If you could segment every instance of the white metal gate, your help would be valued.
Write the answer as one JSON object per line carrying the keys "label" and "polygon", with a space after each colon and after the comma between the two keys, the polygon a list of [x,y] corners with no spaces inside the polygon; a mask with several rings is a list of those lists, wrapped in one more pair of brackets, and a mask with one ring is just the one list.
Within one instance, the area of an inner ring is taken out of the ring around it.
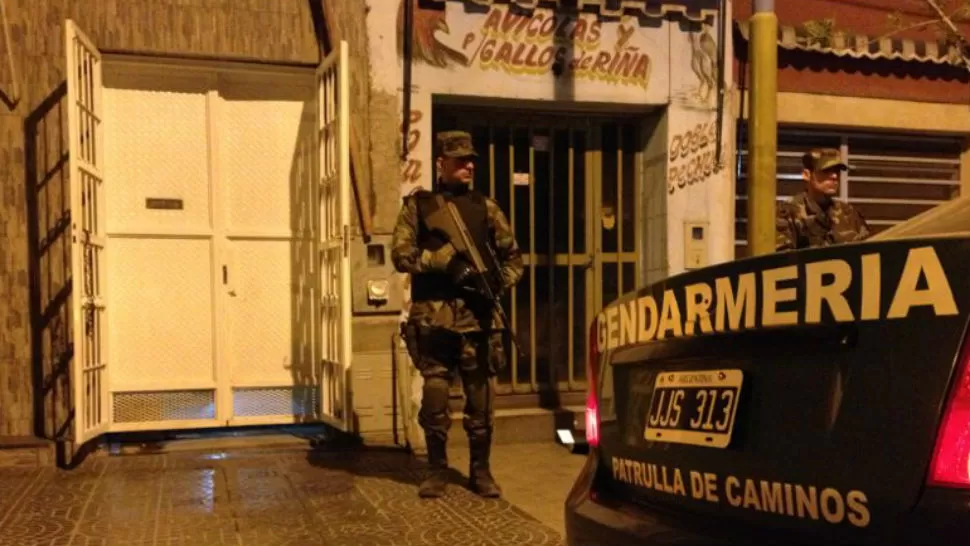
{"label": "white metal gate", "polygon": [[[66,21],[73,251],[72,256],[74,361],[71,369],[75,418],[73,435],[78,447],[108,431],[145,430],[278,422],[306,422],[278,412],[240,417],[234,395],[244,390],[284,390],[289,387],[237,381],[228,373],[223,340],[202,353],[213,356],[216,367],[199,370],[212,376],[210,381],[191,385],[177,373],[166,383],[150,377],[137,384],[113,385],[121,376],[116,372],[112,383],[108,376],[108,325],[105,302],[109,265],[106,256],[107,241],[112,241],[112,257],[116,267],[138,258],[129,245],[116,251],[105,213],[107,198],[102,181],[112,172],[106,167],[102,60],[94,44],[70,21]],[[301,324],[300,352],[313,354],[309,383],[293,386],[320,392],[313,397],[316,410],[304,417],[321,420],[343,430],[351,431],[349,384],[351,356],[350,262],[349,258],[350,194],[349,46],[344,42],[320,64],[315,76],[316,101],[307,99],[309,151],[295,168],[309,175],[308,193],[295,196],[296,202],[308,204],[310,223],[302,215],[295,236],[308,235],[311,246],[297,276],[310,282],[300,285],[300,300],[312,309]],[[132,217],[114,228],[141,228],[172,238],[178,229],[190,227],[171,213],[164,218],[182,224],[160,227],[137,222],[157,216],[135,215],[145,198],[174,192],[172,199],[148,199],[165,203],[143,207],[161,215],[169,201],[179,204],[172,211],[220,210],[224,192],[219,187],[218,145],[210,144],[209,174],[202,176],[216,186],[166,188],[153,184],[127,192],[115,212]],[[220,320],[229,314],[226,305],[211,303],[220,297],[229,302],[246,269],[221,267],[238,264],[220,248],[256,235],[231,231],[220,213],[213,213],[215,226],[193,236],[204,239],[205,257],[191,273],[200,273],[199,283],[222,284],[229,295],[203,298],[201,292],[193,292],[203,303],[195,312],[214,325],[200,334],[221,341],[228,335]],[[186,77],[179,81],[191,91],[179,91],[184,99],[202,83],[209,115],[207,124],[209,141],[229,133],[218,124],[229,120],[226,110],[231,102],[220,97],[221,89],[198,78]],[[111,396],[141,396],[140,401],[151,400],[139,421],[119,419],[114,410],[120,407]],[[206,395],[204,400],[171,400],[157,395],[187,393]],[[155,282],[139,302],[157,301],[163,282]],[[133,363],[151,366],[150,358],[127,355],[131,372]],[[245,106],[248,95],[232,87],[229,94]],[[147,316],[138,331],[151,331],[157,324]],[[167,340],[168,344],[189,344],[179,335]],[[219,396],[216,404],[211,394],[233,387]],[[126,136],[114,126],[116,140]],[[176,315],[167,325],[184,320]],[[114,107],[118,109],[118,97],[112,94]],[[294,366],[284,357],[283,368]],[[115,238],[126,240],[124,229]],[[277,279],[285,291],[291,286]],[[196,134],[171,136],[199,138]],[[114,165],[123,173],[125,164]],[[138,288],[138,278],[129,283]]]}
{"label": "white metal gate", "polygon": [[106,308],[103,296],[104,290],[105,236],[102,128],[102,59],[92,41],[81,32],[72,20],[66,20],[65,25],[66,68],[69,139],[70,193],[71,198],[73,349],[71,376],[74,408],[73,437],[76,448],[107,431],[110,424],[110,400],[108,396],[108,369],[106,359]]}
{"label": "white metal gate", "polygon": [[336,49],[325,58],[317,72],[320,161],[320,179],[318,200],[321,214],[320,232],[321,324],[322,331],[321,416],[324,421],[343,430],[349,430],[348,386],[352,354],[351,339],[351,274],[349,257],[350,189],[349,63],[347,42],[341,41]]}

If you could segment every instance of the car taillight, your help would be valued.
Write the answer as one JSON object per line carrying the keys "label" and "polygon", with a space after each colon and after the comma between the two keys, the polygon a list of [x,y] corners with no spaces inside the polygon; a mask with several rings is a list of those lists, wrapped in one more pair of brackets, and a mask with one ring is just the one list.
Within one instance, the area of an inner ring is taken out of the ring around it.
{"label": "car taillight", "polygon": [[597,325],[598,321],[594,320],[589,332],[588,347],[588,356],[586,366],[586,375],[588,386],[586,405],[586,437],[589,447],[598,447],[600,438],[599,430],[600,422],[597,395],[597,387],[599,367],[598,335]]}
{"label": "car taillight", "polygon": [[970,335],[964,342],[964,344],[957,367],[957,372],[944,411],[930,468],[929,485],[947,487],[970,488]]}

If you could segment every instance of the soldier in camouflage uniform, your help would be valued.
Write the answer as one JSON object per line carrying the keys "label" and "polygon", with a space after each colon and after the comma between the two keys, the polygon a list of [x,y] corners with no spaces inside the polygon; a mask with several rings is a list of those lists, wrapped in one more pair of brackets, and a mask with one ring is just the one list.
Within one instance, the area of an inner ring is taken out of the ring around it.
{"label": "soldier in camouflage uniform", "polygon": [[789,203],[778,203],[776,223],[776,249],[780,251],[823,246],[864,240],[870,236],[868,225],[862,216],[850,204],[834,199],[839,192],[840,173],[849,168],[841,159],[840,150],[829,148],[811,150],[803,155],[803,177],[805,181],[805,191],[793,197]]}
{"label": "soldier in camouflage uniform", "polygon": [[451,422],[448,405],[450,381],[456,372],[460,374],[466,399],[464,427],[468,436],[471,462],[469,476],[471,488],[484,497],[498,497],[502,493],[490,472],[489,461],[493,423],[494,375],[507,364],[503,331],[492,328],[493,310],[491,302],[470,288],[471,265],[456,252],[452,244],[428,229],[423,220],[430,202],[438,195],[455,204],[480,254],[485,256],[492,248],[501,268],[495,280],[502,291],[508,291],[520,280],[524,269],[521,253],[507,219],[495,201],[471,188],[476,154],[469,134],[459,131],[438,133],[435,144],[438,178],[436,192],[420,191],[405,198],[393,236],[392,259],[397,270],[411,274],[411,302],[408,321],[402,327],[411,358],[423,376],[424,383],[419,420],[425,434],[432,475],[420,485],[420,497],[438,497],[443,495],[447,479],[446,443]]}

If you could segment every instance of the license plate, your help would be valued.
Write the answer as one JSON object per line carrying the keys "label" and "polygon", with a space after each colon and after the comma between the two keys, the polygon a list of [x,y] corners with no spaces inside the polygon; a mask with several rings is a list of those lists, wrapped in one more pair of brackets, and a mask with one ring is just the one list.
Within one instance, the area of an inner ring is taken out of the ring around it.
{"label": "license plate", "polygon": [[685,444],[721,448],[727,447],[730,443],[744,376],[740,369],[683,372],[662,372],[657,376],[647,416],[644,438],[652,441]]}

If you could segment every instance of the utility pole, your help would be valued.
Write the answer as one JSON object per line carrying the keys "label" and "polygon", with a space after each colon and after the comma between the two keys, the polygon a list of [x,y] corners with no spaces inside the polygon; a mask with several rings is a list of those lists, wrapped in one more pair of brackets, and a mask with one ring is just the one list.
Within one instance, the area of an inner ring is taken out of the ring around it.
{"label": "utility pole", "polygon": [[774,11],[774,0],[754,0],[750,26],[749,55],[751,74],[749,101],[748,146],[747,205],[748,231],[747,237],[750,256],[764,255],[775,251],[775,217],[777,186],[776,178],[777,130],[777,17]]}

